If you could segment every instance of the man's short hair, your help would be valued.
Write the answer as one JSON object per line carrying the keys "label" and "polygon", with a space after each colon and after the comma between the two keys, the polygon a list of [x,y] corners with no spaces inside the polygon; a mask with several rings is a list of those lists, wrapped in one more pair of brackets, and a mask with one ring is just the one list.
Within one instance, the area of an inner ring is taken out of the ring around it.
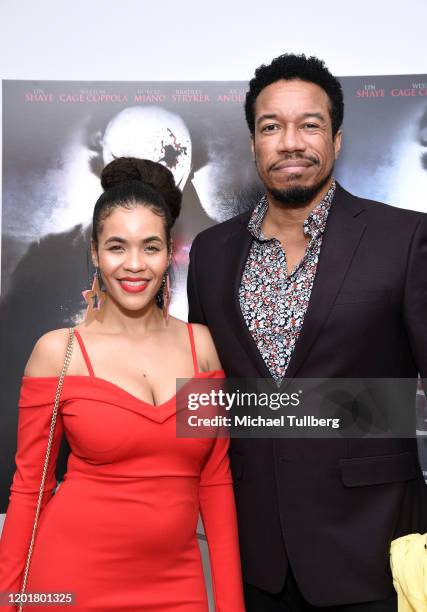
{"label": "man's short hair", "polygon": [[284,54],[277,57],[268,65],[261,65],[255,71],[255,76],[249,81],[249,90],[246,95],[245,104],[245,114],[247,123],[252,136],[255,130],[255,102],[260,92],[269,85],[281,80],[290,80],[297,79],[318,85],[326,92],[330,102],[330,112],[333,137],[342,125],[344,110],[344,105],[342,88],[338,79],[331,74],[323,61],[313,56],[307,58],[304,54],[297,55],[293,54]]}

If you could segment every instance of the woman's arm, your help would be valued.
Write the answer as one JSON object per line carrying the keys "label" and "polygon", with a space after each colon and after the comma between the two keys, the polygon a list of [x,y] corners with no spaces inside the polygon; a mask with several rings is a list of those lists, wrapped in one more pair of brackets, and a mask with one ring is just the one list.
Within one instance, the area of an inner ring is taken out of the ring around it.
{"label": "woman's arm", "polygon": [[192,324],[195,342],[197,358],[200,371],[201,370],[206,372],[219,370],[222,368],[214,342],[207,326],[200,324]]}
{"label": "woman's arm", "polygon": [[200,479],[199,496],[200,510],[208,543],[215,605],[216,612],[245,612],[244,604],[236,514],[232,480],[229,465],[228,452],[229,438],[216,438],[207,461],[202,471]]}
{"label": "woman's arm", "polygon": [[50,331],[39,338],[34,347],[25,367],[24,375],[31,377],[40,377],[59,376],[62,369],[68,340],[69,329],[65,328]]}
{"label": "woman's arm", "polygon": [[[229,437],[218,437],[213,440],[212,447],[200,475],[199,498],[199,505],[209,550],[212,580],[216,612],[245,612],[244,605],[235,503],[228,455]],[[199,369],[206,372],[213,372],[221,370],[221,365],[215,346],[208,328],[200,324],[192,324],[193,329]],[[222,375],[220,379],[216,378],[217,383],[223,381]],[[219,428],[219,433],[224,433],[224,429]]]}
{"label": "woman's arm", "polygon": [[[57,382],[57,376],[62,367],[67,343],[67,330],[56,330],[44,336],[37,342],[25,369],[25,376],[22,382],[19,403],[17,451],[15,457],[16,469],[10,491],[9,504],[0,542],[0,592],[10,591],[17,592],[21,589],[22,577],[32,533],[50,428]],[[63,430],[61,417],[58,416],[55,429],[44,493],[41,506],[41,512],[52,496],[56,484],[55,467]]]}

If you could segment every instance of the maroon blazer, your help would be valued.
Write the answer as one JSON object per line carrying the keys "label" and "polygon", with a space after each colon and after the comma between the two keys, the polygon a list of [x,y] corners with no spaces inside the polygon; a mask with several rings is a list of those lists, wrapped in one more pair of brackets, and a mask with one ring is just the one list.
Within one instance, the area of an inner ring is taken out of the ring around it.
{"label": "maroon blazer", "polygon": [[[309,602],[319,607],[385,599],[394,593],[389,566],[389,548],[391,540],[406,533],[427,531],[427,488],[419,465],[416,439],[239,439],[231,440],[230,459],[235,485],[243,574],[246,581],[270,592],[278,592],[283,588],[289,561],[302,592]],[[337,185],[324,236],[316,275],[304,323],[286,374],[286,378],[407,378],[413,380],[405,406],[414,406],[418,372],[427,380],[427,215],[401,209],[356,197]],[[238,290],[252,238],[246,227],[251,213],[245,213],[200,233],[192,244],[188,281],[189,321],[206,324],[210,329],[228,378],[269,377],[269,373],[246,325],[239,306]]]}

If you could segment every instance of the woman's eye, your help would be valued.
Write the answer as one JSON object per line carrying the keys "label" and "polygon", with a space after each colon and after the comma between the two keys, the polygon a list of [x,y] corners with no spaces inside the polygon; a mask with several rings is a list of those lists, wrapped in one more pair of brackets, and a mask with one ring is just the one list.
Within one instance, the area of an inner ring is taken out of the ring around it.
{"label": "woman's eye", "polygon": [[144,249],[148,252],[152,252],[151,253],[155,252],[159,252],[160,249],[158,247],[154,246],[148,246]]}
{"label": "woman's eye", "polygon": [[123,247],[119,245],[115,245],[113,246],[112,246],[107,250],[111,251],[115,251],[122,250],[123,248]]}

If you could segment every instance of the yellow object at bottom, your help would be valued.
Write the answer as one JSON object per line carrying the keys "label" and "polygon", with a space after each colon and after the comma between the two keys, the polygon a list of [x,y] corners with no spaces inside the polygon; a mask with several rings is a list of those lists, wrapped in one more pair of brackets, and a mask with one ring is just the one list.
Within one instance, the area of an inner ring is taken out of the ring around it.
{"label": "yellow object at bottom", "polygon": [[394,585],[398,595],[398,612],[427,612],[427,534],[410,534],[392,541],[390,552],[391,558],[390,560]]}

